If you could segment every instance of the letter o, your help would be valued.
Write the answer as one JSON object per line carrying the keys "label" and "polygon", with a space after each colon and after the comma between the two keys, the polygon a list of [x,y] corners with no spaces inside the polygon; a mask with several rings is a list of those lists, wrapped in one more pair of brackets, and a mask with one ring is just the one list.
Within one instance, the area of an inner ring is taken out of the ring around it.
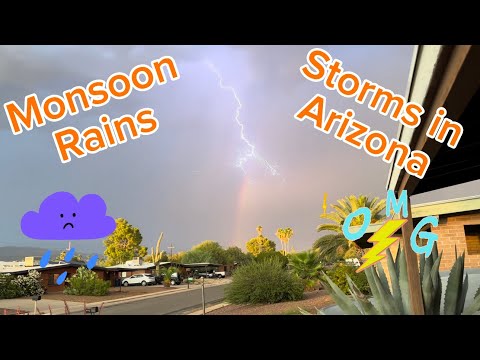
{"label": "letter o", "polygon": [[[381,156],[384,152],[386,148],[388,141],[387,137],[386,136],[383,132],[379,131],[371,131],[365,139],[364,143],[364,147],[367,153],[372,156],[376,157]],[[372,143],[376,140],[380,141],[379,142],[378,146],[374,147]]]}
{"label": "letter o", "polygon": [[[361,238],[365,234],[366,230],[370,224],[371,220],[371,213],[370,209],[366,207],[363,207],[349,214],[346,218],[342,227],[342,230],[346,239],[351,241],[355,241]],[[362,225],[360,229],[355,233],[351,233],[349,229],[351,223],[354,218],[361,215],[365,217]]]}
{"label": "letter o", "polygon": [[[131,85],[129,80],[126,74],[122,73],[114,73],[108,80],[108,88],[113,97],[118,98],[123,98],[129,95],[131,91]],[[119,81],[123,82],[124,86],[122,90],[118,90],[115,85],[115,83]]]}
{"label": "letter o", "polygon": [[[66,114],[66,107],[62,98],[56,95],[52,95],[46,98],[45,98],[42,104],[42,107],[45,114],[50,120],[55,121],[61,120]],[[56,105],[57,107],[56,111],[52,110],[52,105]]]}
{"label": "letter o", "polygon": [[[340,92],[345,96],[349,97],[354,96],[357,91],[358,91],[360,84],[360,79],[355,73],[351,72],[344,72],[340,77],[337,82],[337,87]],[[345,84],[348,80],[350,80],[352,84],[349,89],[345,85]]]}
{"label": "letter o", "polygon": [[[132,83],[134,88],[140,91],[145,91],[149,89],[153,86],[154,80],[154,75],[152,71],[148,66],[144,65],[140,65],[138,66],[137,66],[131,71],[130,76]],[[146,77],[146,81],[145,82],[141,82],[139,78],[139,73],[144,73]]]}

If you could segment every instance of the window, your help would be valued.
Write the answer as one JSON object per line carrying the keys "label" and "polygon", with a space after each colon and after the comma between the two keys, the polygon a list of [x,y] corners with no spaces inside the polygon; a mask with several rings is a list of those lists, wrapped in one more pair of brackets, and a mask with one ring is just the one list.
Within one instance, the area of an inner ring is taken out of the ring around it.
{"label": "window", "polygon": [[59,274],[49,274],[48,277],[48,285],[50,286],[57,285],[57,282],[56,284]]}
{"label": "window", "polygon": [[476,254],[480,254],[480,224],[476,224],[478,225],[464,225],[466,243],[467,247],[467,252],[469,255]]}

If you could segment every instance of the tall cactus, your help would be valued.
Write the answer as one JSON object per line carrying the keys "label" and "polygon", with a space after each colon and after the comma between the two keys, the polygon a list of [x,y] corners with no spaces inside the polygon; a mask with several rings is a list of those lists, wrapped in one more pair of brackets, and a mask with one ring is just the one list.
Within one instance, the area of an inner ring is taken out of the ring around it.
{"label": "tall cactus", "polygon": [[160,245],[163,238],[163,233],[162,231],[157,242],[155,253],[153,246],[151,249],[151,254],[152,260],[155,265],[156,269],[156,274],[159,275],[160,273],[160,262],[162,253],[160,250]]}

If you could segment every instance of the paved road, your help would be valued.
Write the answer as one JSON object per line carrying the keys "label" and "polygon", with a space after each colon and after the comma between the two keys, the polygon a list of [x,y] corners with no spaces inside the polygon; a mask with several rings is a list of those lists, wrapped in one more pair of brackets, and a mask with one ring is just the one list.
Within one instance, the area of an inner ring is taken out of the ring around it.
{"label": "paved road", "polygon": [[[176,313],[181,313],[185,310],[191,308],[193,309],[202,307],[201,287],[197,289],[185,292],[175,293],[168,295],[115,305],[107,307],[102,310],[102,315],[160,315]],[[227,285],[217,285],[219,286],[205,287],[205,293],[206,303],[218,302],[224,299],[224,290]]]}

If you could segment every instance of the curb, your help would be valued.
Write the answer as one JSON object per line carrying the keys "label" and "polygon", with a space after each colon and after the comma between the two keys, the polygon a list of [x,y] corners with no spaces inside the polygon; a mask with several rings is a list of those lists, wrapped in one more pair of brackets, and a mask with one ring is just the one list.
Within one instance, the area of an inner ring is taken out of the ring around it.
{"label": "curb", "polygon": [[[230,305],[229,303],[223,302],[224,303],[217,304],[209,307],[205,309],[205,313],[208,313],[224,307]],[[203,308],[202,310],[198,310],[188,314],[186,315],[203,315]]]}
{"label": "curb", "polygon": [[[177,288],[173,290],[159,292],[148,294],[137,295],[123,298],[87,303],[87,307],[93,307],[98,306],[99,308],[103,302],[103,308],[116,305],[152,298],[166,296],[173,293],[178,293],[187,292],[198,289],[201,289],[201,286],[196,287],[184,288]],[[83,311],[84,307],[83,303],[80,304],[69,306],[70,313],[76,312]],[[65,308],[52,309],[52,315],[65,315]],[[205,284],[205,288],[210,287],[225,285],[224,283],[220,284]]]}

